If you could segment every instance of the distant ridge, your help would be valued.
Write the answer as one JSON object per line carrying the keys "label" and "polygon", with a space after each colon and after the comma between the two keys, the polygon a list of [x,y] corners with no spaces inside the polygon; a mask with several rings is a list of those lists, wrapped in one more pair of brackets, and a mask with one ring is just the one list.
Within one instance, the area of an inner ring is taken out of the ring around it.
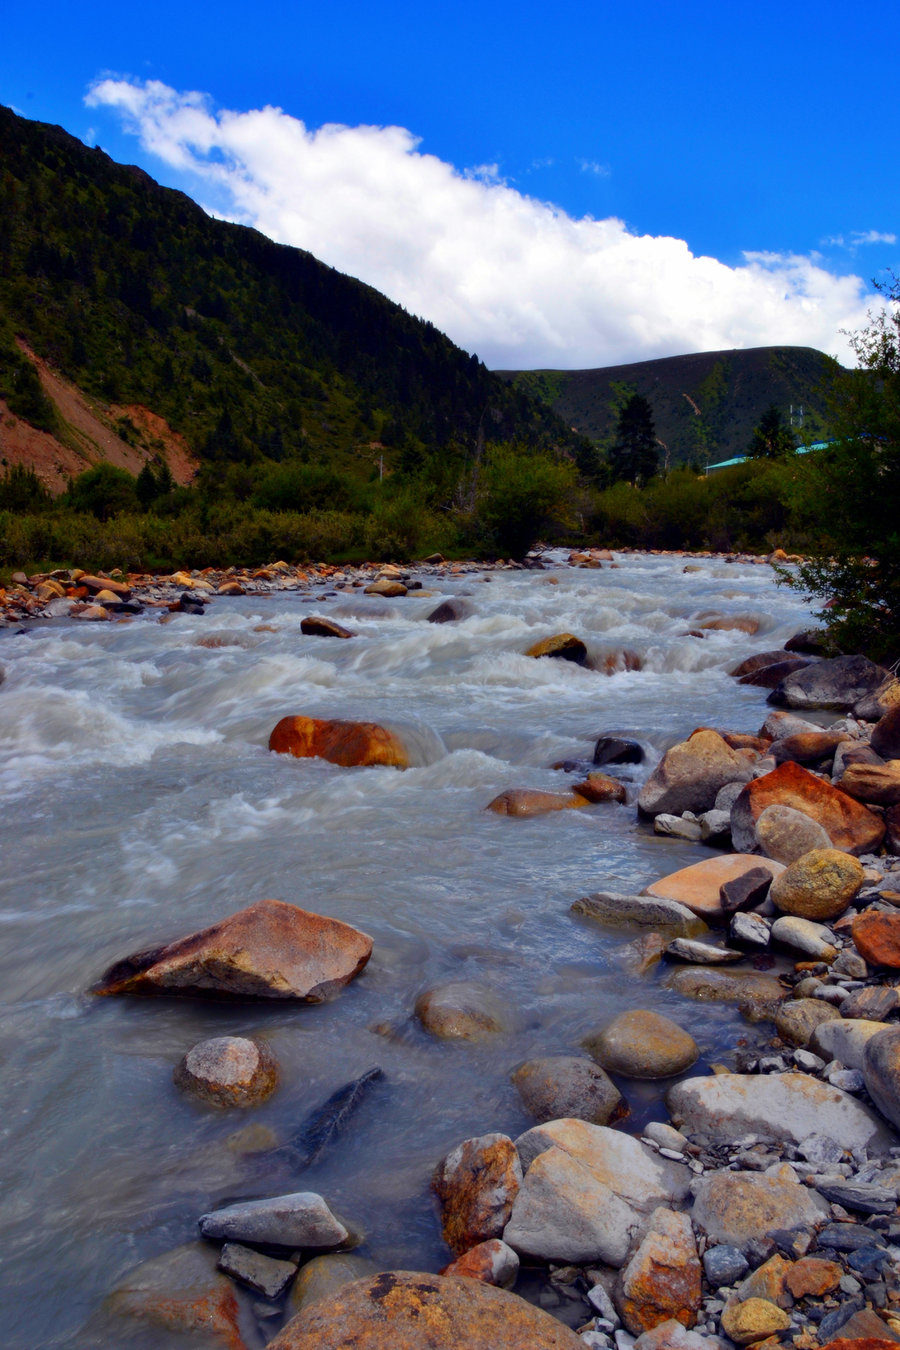
{"label": "distant ridge", "polygon": [[[506,383],[436,329],[370,287],[323,264],[306,251],[274,243],[256,230],[211,218],[183,193],[162,187],[139,168],[121,165],[57,127],[28,120],[0,106],[0,400],[0,461],[27,462],[34,436],[13,435],[9,422],[18,419],[44,438],[35,464],[52,490],[96,460],[108,459],[134,471],[148,458],[166,458],[179,482],[190,476],[189,460],[208,476],[281,459],[320,463],[352,480],[395,471],[430,473],[453,486],[469,457],[494,441],[590,458],[590,449],[547,406]],[[82,400],[95,421],[74,425],[44,377],[42,363],[70,386],[70,406]]]}
{"label": "distant ridge", "polygon": [[497,372],[517,387],[546,402],[576,431],[601,444],[613,431],[624,385],[651,400],[658,436],[665,445],[672,465],[694,461],[702,465],[745,453],[753,431],[765,409],[774,403],[788,420],[790,406],[803,408],[803,427],[796,426],[800,440],[819,439],[825,426],[827,388],[841,367],[824,353],[807,347],[773,346],[690,354],[588,370],[564,371],[545,370]]}

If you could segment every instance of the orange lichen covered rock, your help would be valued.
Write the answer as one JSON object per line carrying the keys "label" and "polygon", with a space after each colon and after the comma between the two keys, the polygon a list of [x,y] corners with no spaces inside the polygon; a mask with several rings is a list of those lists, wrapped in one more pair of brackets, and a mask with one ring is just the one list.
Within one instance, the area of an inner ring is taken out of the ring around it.
{"label": "orange lichen covered rock", "polygon": [[378,765],[406,768],[410,765],[408,753],[399,736],[386,728],[374,723],[312,718],[300,715],[282,718],[271,733],[269,740],[270,751],[306,758],[319,757],[344,767]]}
{"label": "orange lichen covered rock", "polygon": [[500,1237],[509,1218],[522,1181],[522,1169],[515,1146],[505,1134],[492,1133],[464,1141],[449,1153],[435,1169],[432,1185],[441,1205],[443,1238],[453,1252],[459,1255],[481,1242]]}
{"label": "orange lichen covered rock", "polygon": [[582,1339],[558,1320],[515,1295],[486,1283],[452,1275],[442,1276],[414,1272],[392,1271],[350,1284],[333,1297],[320,1300],[293,1318],[270,1344],[268,1350],[324,1350],[328,1347],[351,1346],[356,1350],[488,1350],[584,1350]]}
{"label": "orange lichen covered rock", "polygon": [[818,822],[825,830],[835,848],[856,855],[876,850],[884,837],[885,827],[883,820],[858,802],[792,761],[787,761],[770,773],[750,782],[743,788],[732,809],[732,841],[735,849],[750,853],[757,845],[755,823],[765,808],[774,805],[789,806]]}
{"label": "orange lichen covered rock", "polygon": [[566,809],[576,809],[589,805],[590,801],[587,795],[577,791],[565,794],[545,792],[537,789],[510,789],[500,794],[489,803],[486,809],[498,814],[521,817],[539,815]]}
{"label": "orange lichen covered rock", "polygon": [[92,992],[99,994],[168,994],[222,998],[271,998],[321,1002],[333,995],[363,969],[372,953],[372,938],[349,925],[277,900],[262,900],[216,924],[161,947],[137,952],[110,967]]}

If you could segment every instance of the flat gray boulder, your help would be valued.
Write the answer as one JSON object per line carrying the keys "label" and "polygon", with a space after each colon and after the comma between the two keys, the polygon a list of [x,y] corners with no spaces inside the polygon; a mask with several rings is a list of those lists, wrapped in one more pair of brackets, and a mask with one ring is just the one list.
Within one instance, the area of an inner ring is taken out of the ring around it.
{"label": "flat gray boulder", "polygon": [[694,936],[707,930],[705,923],[697,918],[693,912],[679,902],[661,897],[610,892],[597,892],[574,902],[571,907],[572,912],[580,914],[611,927],[633,924],[641,926],[671,930],[673,936]]}
{"label": "flat gray boulder", "polygon": [[822,660],[787,675],[776,687],[770,696],[771,702],[793,708],[821,708],[850,709],[861,700],[874,693],[890,679],[890,672],[860,655],[851,655]]}
{"label": "flat gray boulder", "polygon": [[673,1086],[666,1096],[673,1123],[689,1134],[697,1132],[725,1142],[751,1132],[766,1140],[801,1143],[813,1134],[824,1133],[841,1140],[845,1148],[867,1147],[870,1151],[885,1151],[895,1142],[875,1113],[848,1094],[803,1073],[761,1075],[724,1074],[686,1080]]}
{"label": "flat gray boulder", "polygon": [[310,1192],[298,1192],[275,1197],[233,1204],[201,1216],[199,1223],[201,1234],[205,1238],[254,1244],[310,1249],[327,1249],[337,1247],[348,1240],[349,1232],[334,1215],[321,1195]]}

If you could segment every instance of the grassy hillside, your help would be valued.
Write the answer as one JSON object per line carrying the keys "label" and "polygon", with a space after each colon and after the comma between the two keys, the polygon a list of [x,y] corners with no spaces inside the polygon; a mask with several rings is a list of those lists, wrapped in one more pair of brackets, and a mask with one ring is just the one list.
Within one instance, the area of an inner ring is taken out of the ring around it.
{"label": "grassy hillside", "polygon": [[[548,407],[498,378],[435,329],[364,285],[323,265],[307,252],[275,244],[252,229],[213,220],[185,195],[159,186],[140,169],[116,164],[99,149],[89,149],[60,128],[32,122],[0,107],[0,392],[13,414],[65,443],[67,431],[16,337],[87,396],[102,416],[121,408],[145,408],[171,428],[215,478],[232,465],[288,460],[327,464],[345,476],[367,479],[375,473],[429,469],[448,482],[480,444],[513,440],[529,448],[558,448],[569,457],[586,449]],[[125,440],[142,439],[141,417],[119,417],[114,429]]]}
{"label": "grassy hillside", "polygon": [[788,421],[789,407],[803,405],[804,419],[797,436],[808,441],[824,434],[825,390],[841,368],[825,354],[809,348],[781,346],[694,354],[591,370],[500,372],[517,388],[544,400],[574,429],[601,445],[612,433],[625,390],[634,391],[651,400],[657,433],[668,450],[670,464],[717,462],[746,452],[753,430],[766,408],[775,403]]}

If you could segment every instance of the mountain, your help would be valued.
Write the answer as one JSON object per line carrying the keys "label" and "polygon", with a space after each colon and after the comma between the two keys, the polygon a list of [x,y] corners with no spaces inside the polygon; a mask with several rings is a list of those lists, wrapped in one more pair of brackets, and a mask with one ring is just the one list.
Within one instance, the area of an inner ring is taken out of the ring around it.
{"label": "mountain", "polygon": [[[618,411],[627,393],[634,391],[648,398],[653,408],[657,434],[672,464],[695,462],[703,465],[746,453],[753,430],[769,405],[777,405],[787,423],[793,406],[793,422],[798,438],[809,442],[824,433],[827,387],[841,368],[830,356],[805,347],[774,346],[686,355],[591,370],[569,371],[499,371],[515,387],[545,401],[577,432],[601,444],[614,432]],[[802,424],[796,410],[803,408]]]}
{"label": "mountain", "polygon": [[117,164],[98,148],[90,149],[59,127],[28,121],[0,107],[0,400],[0,460],[37,464],[46,483],[57,490],[72,473],[104,458],[135,471],[150,457],[167,460],[176,480],[220,474],[231,466],[289,459],[321,464],[352,478],[400,469],[450,474],[486,442],[516,441],[527,448],[555,448],[568,458],[589,455],[589,449],[547,405],[493,374],[438,331],[365,285],[328,267],[303,250],[276,244],[253,229],[212,219],[183,193],[161,187],[139,168]]}

